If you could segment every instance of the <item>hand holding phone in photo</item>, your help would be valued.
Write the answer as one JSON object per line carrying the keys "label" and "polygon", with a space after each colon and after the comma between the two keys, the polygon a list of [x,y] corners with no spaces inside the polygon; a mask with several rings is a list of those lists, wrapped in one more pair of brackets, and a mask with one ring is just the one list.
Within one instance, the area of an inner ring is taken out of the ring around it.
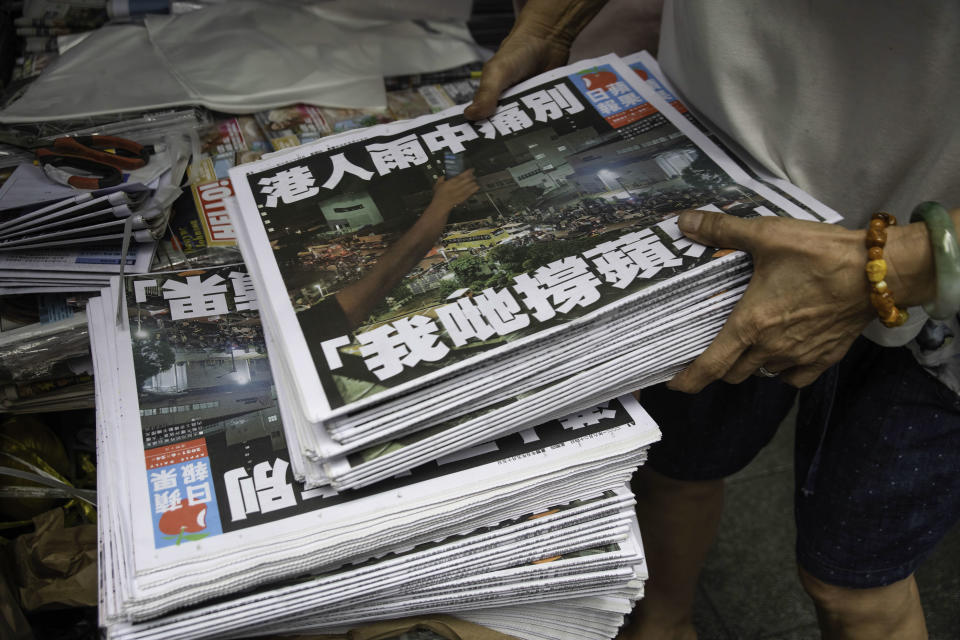
{"label": "hand holding phone in photo", "polygon": [[447,178],[451,178],[460,174],[465,170],[464,160],[462,154],[447,152],[444,155],[444,165],[445,175]]}
{"label": "hand holding phone in photo", "polygon": [[455,207],[464,202],[479,190],[479,186],[476,181],[473,169],[467,169],[457,176],[448,175],[440,178],[434,186],[434,196],[426,211],[439,213],[445,216]]}

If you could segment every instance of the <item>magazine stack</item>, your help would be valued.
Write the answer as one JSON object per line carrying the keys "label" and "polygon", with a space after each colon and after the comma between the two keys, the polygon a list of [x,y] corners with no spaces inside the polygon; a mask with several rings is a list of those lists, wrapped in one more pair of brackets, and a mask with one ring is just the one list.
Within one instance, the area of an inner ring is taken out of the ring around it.
{"label": "magazine stack", "polygon": [[415,119],[335,135],[230,170],[237,201],[231,215],[259,304],[265,332],[275,344],[281,398],[294,467],[309,487],[361,488],[435,459],[669,378],[707,346],[744,290],[752,268],[745,254],[705,247],[687,240],[676,225],[679,211],[693,208],[743,216],[778,215],[835,222],[837,215],[781,181],[765,181],[737,163],[696,125],[664,84],[655,85],[656,63],[646,55],[623,60],[611,55],[547,72],[509,91],[488,121],[467,122],[460,106]]}
{"label": "magazine stack", "polygon": [[[361,489],[310,488],[294,479],[292,444],[285,439],[284,388],[275,381],[281,367],[271,335],[262,329],[243,264],[197,270],[129,275],[88,306],[96,374],[99,469],[111,470],[99,475],[101,618],[110,638],[197,638],[340,632],[368,621],[443,612],[531,638],[551,638],[559,625],[596,638],[611,638],[635,600],[642,597],[646,569],[628,481],[660,431],[629,394],[525,430],[472,446]],[[198,281],[213,287],[204,301],[189,295]],[[217,314],[191,313],[216,308]]]}

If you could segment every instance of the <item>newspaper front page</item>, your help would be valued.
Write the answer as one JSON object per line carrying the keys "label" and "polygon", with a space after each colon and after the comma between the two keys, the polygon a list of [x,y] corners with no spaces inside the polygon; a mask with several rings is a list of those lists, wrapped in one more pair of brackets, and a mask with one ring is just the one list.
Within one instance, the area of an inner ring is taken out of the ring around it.
{"label": "newspaper front page", "polygon": [[[665,102],[617,57],[609,56],[556,70],[519,86],[503,98],[496,114],[483,122],[466,122],[459,107],[435,115],[343,135],[234,169],[230,175],[270,303],[269,312],[282,328],[285,355],[291,360],[309,419],[316,422],[404,392],[516,347],[518,342],[543,339],[564,324],[636,298],[644,289],[710,262],[715,256],[684,238],[672,219],[680,210],[711,205],[734,215],[776,214],[795,207],[772,190],[752,179],[680,114]],[[365,301],[373,310],[355,326],[340,293],[361,281],[379,261],[393,259],[392,249],[422,230],[418,223],[451,154],[474,172],[481,191],[451,212],[433,246],[382,300]]]}

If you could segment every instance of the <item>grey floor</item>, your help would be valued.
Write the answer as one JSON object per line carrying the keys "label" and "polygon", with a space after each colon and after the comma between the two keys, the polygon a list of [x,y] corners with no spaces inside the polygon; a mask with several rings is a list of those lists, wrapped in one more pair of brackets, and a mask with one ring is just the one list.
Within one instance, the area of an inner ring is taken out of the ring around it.
{"label": "grey floor", "polygon": [[[700,640],[802,640],[819,638],[814,610],[796,576],[793,549],[795,531],[792,506],[793,476],[792,468],[793,424],[789,418],[770,445],[744,470],[728,480],[726,505],[717,541],[708,558],[700,583],[695,610],[695,622]],[[955,640],[960,637],[960,528],[955,526],[917,573],[931,640]]]}

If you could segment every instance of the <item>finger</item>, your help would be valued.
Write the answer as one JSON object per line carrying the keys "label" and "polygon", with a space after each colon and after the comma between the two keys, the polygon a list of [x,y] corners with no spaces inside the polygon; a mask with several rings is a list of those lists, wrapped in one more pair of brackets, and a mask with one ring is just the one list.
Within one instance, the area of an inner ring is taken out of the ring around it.
{"label": "finger", "polygon": [[694,393],[698,392],[709,383],[721,379],[728,372],[730,368],[749,346],[741,337],[735,321],[734,312],[708,347],[689,367],[675,376],[672,380],[667,383],[668,388],[688,393]]}
{"label": "finger", "polygon": [[762,366],[773,374],[789,367],[783,367],[779,369],[773,364],[770,353],[764,350],[754,347],[746,350],[736,361],[722,378],[726,382],[733,384],[738,384],[744,381],[757,372]]}
{"label": "finger", "polygon": [[854,339],[841,341],[836,347],[812,363],[794,367],[782,373],[780,377],[785,382],[793,386],[800,388],[810,385],[828,368],[842,359],[853,343]]}
{"label": "finger", "polygon": [[779,379],[784,382],[798,388],[802,388],[810,385],[829,367],[820,363],[815,365],[810,365],[794,367],[780,374]]}
{"label": "finger", "polygon": [[734,215],[693,210],[689,210],[681,213],[678,220],[678,225],[680,229],[687,237],[707,246],[751,251],[762,231],[756,220],[740,218]]}
{"label": "finger", "polygon": [[451,178],[451,182],[461,183],[470,181],[474,180],[474,169],[470,168]]}
{"label": "finger", "polygon": [[464,116],[470,120],[477,120],[486,118],[492,115],[496,109],[497,102],[505,89],[531,74],[527,64],[523,63],[523,57],[511,54],[512,52],[501,50],[489,61],[483,67],[479,85],[472,102],[464,111]]}

